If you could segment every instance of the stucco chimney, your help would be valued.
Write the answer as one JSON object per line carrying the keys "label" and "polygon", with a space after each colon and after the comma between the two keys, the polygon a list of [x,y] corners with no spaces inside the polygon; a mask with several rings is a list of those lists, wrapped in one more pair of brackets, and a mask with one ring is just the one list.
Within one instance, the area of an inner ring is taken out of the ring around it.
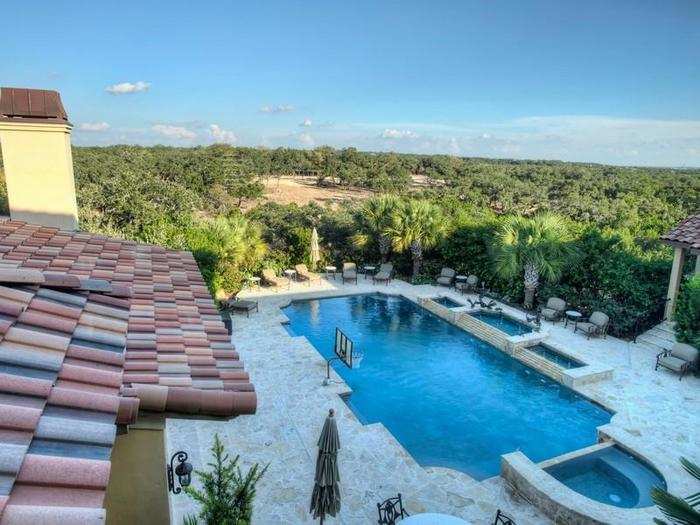
{"label": "stucco chimney", "polygon": [[58,92],[34,89],[12,88],[2,87],[0,91],[0,143],[11,218],[37,224],[71,230],[78,229],[78,219],[70,137],[72,126],[68,120]]}

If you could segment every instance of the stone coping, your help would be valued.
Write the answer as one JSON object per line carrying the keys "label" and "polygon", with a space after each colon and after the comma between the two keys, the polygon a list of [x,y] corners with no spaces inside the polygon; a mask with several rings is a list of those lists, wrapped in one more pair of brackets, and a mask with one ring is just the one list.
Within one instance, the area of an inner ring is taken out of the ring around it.
{"label": "stone coping", "polygon": [[[247,466],[255,462],[272,463],[254,504],[256,523],[312,523],[308,514],[309,480],[313,475],[318,430],[329,406],[335,407],[344,444],[340,459],[344,507],[339,518],[328,522],[348,524],[376,522],[376,502],[401,491],[411,513],[437,511],[457,515],[474,523],[491,523],[497,507],[507,511],[522,525],[540,525],[550,521],[540,509],[513,493],[502,475],[478,482],[449,469],[417,466],[381,424],[362,425],[339,396],[339,385],[320,387],[320,380],[325,374],[325,363],[316,349],[292,336],[279,323],[285,319],[278,307],[296,299],[324,298],[381,292],[417,302],[417,296],[447,296],[460,302],[465,298],[454,291],[429,285],[412,285],[395,278],[388,286],[361,282],[350,285],[327,279],[311,286],[294,284],[290,289],[249,289],[242,295],[260,300],[260,311],[249,317],[234,317],[233,339],[256,379],[260,404],[258,414],[225,421],[201,421],[167,418],[168,453],[185,447],[192,452],[193,464],[200,465],[208,460],[212,432],[218,431]],[[676,376],[652,370],[656,355],[645,347],[611,337],[586,339],[560,323],[542,322],[550,333],[547,344],[578,360],[601,369],[615,370],[610,380],[571,385],[574,391],[615,412],[609,424],[599,427],[599,434],[608,436],[651,463],[665,478],[671,492],[683,497],[698,490],[697,482],[682,469],[677,457],[682,455],[696,460],[697,443],[700,438],[697,412],[693,408],[698,399],[700,380],[691,376],[679,382]],[[189,498],[171,498],[171,515],[176,522],[197,507]],[[520,310],[504,305],[503,311],[516,317],[525,316]],[[609,516],[606,523],[630,523],[629,518]],[[641,522],[650,523],[648,516]]]}

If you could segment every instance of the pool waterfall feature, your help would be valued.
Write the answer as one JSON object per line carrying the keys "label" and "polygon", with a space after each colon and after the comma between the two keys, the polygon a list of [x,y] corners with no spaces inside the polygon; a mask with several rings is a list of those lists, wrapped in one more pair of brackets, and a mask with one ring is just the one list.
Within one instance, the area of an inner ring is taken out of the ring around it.
{"label": "pool waterfall feature", "polygon": [[[456,311],[437,302],[432,298],[419,298],[419,305],[436,315],[494,346],[505,353],[553,379],[561,383],[567,383],[564,379],[564,366],[549,359],[542,353],[529,349],[540,344],[548,335],[546,331],[538,331],[527,323],[519,320],[504,312],[486,309],[464,309]],[[502,330],[511,326],[523,326],[517,333],[510,334]],[[504,319],[507,323],[503,328],[497,320]]]}

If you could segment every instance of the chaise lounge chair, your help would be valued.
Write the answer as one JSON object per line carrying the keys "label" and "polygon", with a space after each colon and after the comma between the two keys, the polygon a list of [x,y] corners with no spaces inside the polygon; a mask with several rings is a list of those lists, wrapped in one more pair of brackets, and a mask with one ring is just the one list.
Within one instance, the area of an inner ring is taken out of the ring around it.
{"label": "chaise lounge chair", "polygon": [[321,277],[318,273],[310,272],[305,264],[298,264],[294,266],[296,271],[299,279],[306,281],[309,287],[312,281],[321,282]]}
{"label": "chaise lounge chair", "polygon": [[547,320],[552,322],[556,322],[562,319],[563,316],[566,309],[566,301],[560,298],[554,297],[550,297],[547,302],[545,307],[542,307],[540,310],[542,316]]}
{"label": "chaise lounge chair", "polygon": [[451,286],[454,280],[456,273],[456,271],[450,268],[444,267],[441,271],[440,275],[436,279],[438,285],[447,286],[447,287]]}
{"label": "chaise lounge chair", "polygon": [[659,366],[666,368],[675,372],[679,373],[679,380],[681,380],[685,374],[697,366],[698,361],[698,357],[700,353],[697,349],[687,344],[676,342],[670,350],[666,350],[657,355],[655,370],[658,370]]}
{"label": "chaise lounge chair", "polygon": [[378,272],[373,276],[373,283],[383,282],[387,285],[391,280],[393,272],[393,263],[383,263],[380,267]]}
{"label": "chaise lounge chair", "polygon": [[269,286],[276,287],[291,286],[291,282],[289,279],[282,277],[276,277],[274,270],[268,268],[262,271],[262,279],[265,284]]}
{"label": "chaise lounge chair", "polygon": [[601,336],[605,338],[609,324],[609,318],[604,312],[596,311],[587,319],[583,319],[577,322],[575,326],[575,331],[580,330],[585,333],[588,339],[592,336]]}
{"label": "chaise lounge chair", "polygon": [[[259,311],[258,301],[241,299],[233,297],[224,303],[226,309],[239,312],[245,312],[247,317],[249,317],[251,311]],[[228,313],[225,315],[229,315],[229,322],[230,320],[230,316]]]}
{"label": "chaise lounge chair", "polygon": [[348,281],[354,281],[356,285],[358,281],[357,272],[357,268],[355,263],[347,263],[347,262],[343,264],[342,276],[343,282]]}

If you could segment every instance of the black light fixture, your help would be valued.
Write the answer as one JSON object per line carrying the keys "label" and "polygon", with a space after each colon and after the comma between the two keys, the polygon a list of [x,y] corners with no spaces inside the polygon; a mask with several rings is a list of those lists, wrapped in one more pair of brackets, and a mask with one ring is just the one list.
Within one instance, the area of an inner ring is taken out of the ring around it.
{"label": "black light fixture", "polygon": [[[186,461],[188,458],[188,454],[183,451],[178,451],[170,458],[170,463],[167,467],[167,471],[168,489],[175,494],[181,493],[182,489],[190,485],[191,479],[191,473],[193,469],[192,465]],[[178,475],[177,476],[180,487],[175,487],[174,475]],[[173,464],[176,459],[178,463],[173,469]]]}

